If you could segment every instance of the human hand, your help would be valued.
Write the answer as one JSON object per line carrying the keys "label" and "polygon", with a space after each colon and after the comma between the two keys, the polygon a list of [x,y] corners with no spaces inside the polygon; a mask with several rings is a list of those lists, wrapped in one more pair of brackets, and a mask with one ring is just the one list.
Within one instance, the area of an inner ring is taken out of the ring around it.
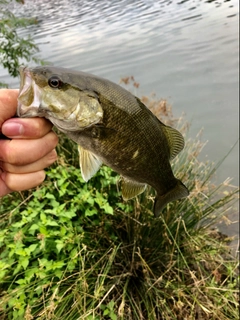
{"label": "human hand", "polygon": [[16,114],[17,104],[18,90],[12,89],[0,89],[0,132],[12,140],[8,140],[0,139],[0,197],[1,197],[13,191],[20,191],[32,188],[42,183],[45,178],[45,173],[43,169],[52,164],[57,158],[55,148],[58,142],[58,139],[55,133],[51,130],[52,124],[44,118],[33,118],[29,119],[15,118],[11,118]]}

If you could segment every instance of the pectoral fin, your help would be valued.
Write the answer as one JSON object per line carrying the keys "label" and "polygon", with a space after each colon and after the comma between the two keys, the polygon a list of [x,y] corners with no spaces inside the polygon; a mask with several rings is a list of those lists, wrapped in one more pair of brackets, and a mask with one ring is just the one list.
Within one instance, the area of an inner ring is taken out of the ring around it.
{"label": "pectoral fin", "polygon": [[162,128],[164,131],[166,138],[167,138],[170,151],[170,160],[171,160],[176,157],[176,156],[184,147],[184,139],[181,133],[177,130],[171,127],[167,126],[164,125]]}
{"label": "pectoral fin", "polygon": [[124,177],[122,177],[122,196],[124,200],[128,200],[140,194],[145,190],[146,186],[146,184],[139,183],[135,181],[128,179]]}
{"label": "pectoral fin", "polygon": [[94,154],[78,145],[79,158],[79,162],[83,179],[87,182],[99,169],[102,163],[102,161],[95,155]]}

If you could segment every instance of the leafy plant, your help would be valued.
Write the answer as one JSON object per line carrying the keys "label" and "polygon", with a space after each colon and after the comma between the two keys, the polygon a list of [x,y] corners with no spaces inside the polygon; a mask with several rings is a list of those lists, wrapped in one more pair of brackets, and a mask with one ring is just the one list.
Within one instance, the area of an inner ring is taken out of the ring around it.
{"label": "leafy plant", "polygon": [[[60,319],[67,320],[82,319],[86,320],[119,319],[129,320],[142,319],[154,320],[191,319],[236,319],[238,315],[237,261],[232,255],[228,246],[228,239],[212,228],[215,222],[234,210],[234,203],[237,199],[238,188],[231,186],[228,180],[219,185],[214,185],[211,180],[218,165],[200,162],[198,156],[204,145],[199,138],[186,140],[185,150],[174,160],[172,165],[177,177],[184,181],[190,190],[190,195],[187,199],[170,203],[157,220],[152,213],[154,190],[147,188],[146,192],[135,199],[127,202],[123,201],[118,190],[119,176],[104,165],[88,183],[84,183],[80,174],[76,146],[63,135],[58,149],[59,157],[58,164],[51,167],[47,172],[47,178],[44,184],[36,190],[7,196],[1,200],[0,241],[0,319]],[[150,102],[152,106],[162,114],[167,113],[169,121],[176,125],[165,102]],[[187,125],[180,121],[181,131],[186,131]]]}
{"label": "leafy plant", "polygon": [[[27,27],[28,25],[36,23],[36,19],[23,18],[19,18],[9,11],[7,7],[10,1],[6,1],[0,0],[0,17],[1,15],[0,24],[0,64],[5,68],[6,68],[11,76],[16,77],[19,75],[19,67],[24,61],[28,62],[32,60],[36,63],[41,63],[41,60],[40,60],[34,56],[38,51],[38,47],[29,36],[24,38],[18,35],[17,30],[19,28]],[[7,86],[6,84],[0,83],[0,87],[3,86]]]}

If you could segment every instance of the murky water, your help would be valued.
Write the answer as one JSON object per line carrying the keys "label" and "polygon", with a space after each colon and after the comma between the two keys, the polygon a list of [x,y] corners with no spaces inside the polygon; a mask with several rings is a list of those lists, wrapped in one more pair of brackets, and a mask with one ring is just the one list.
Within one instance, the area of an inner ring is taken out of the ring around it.
{"label": "murky water", "polygon": [[[30,34],[36,42],[40,49],[39,56],[57,66],[73,68],[93,73],[107,78],[115,82],[119,82],[120,78],[133,75],[140,84],[140,88],[136,92],[139,96],[153,92],[160,98],[166,98],[173,108],[174,116],[180,116],[183,112],[191,123],[190,135],[194,136],[204,126],[203,140],[210,140],[202,153],[202,158],[206,156],[211,160],[217,161],[224,157],[238,138],[238,87],[239,65],[238,57],[239,49],[238,23],[239,15],[239,0],[220,0],[216,1],[186,0],[169,1],[163,0],[84,0],[80,1],[74,0],[53,1],[45,0],[26,0],[25,5],[13,4],[13,11],[22,16],[36,17],[38,23],[25,30],[19,30],[22,35]],[[236,147],[218,170],[218,181],[222,181],[228,177],[234,177],[233,184],[239,184],[238,159],[238,151]],[[11,87],[19,87],[18,80],[9,78],[5,70],[0,69],[0,80],[11,84]],[[228,234],[237,233],[237,226],[231,226]]]}

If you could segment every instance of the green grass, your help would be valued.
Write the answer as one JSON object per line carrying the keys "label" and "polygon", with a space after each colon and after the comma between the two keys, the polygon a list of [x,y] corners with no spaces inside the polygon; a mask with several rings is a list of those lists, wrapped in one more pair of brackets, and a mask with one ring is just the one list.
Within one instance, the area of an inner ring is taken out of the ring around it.
{"label": "green grass", "polygon": [[[238,188],[230,185],[228,180],[218,185],[213,184],[215,172],[219,164],[200,162],[198,157],[204,146],[199,136],[194,139],[187,138],[184,150],[172,163],[175,175],[185,183],[190,191],[189,198],[168,204],[158,219],[153,217],[154,190],[149,187],[145,193],[130,201],[124,202],[118,189],[119,176],[104,165],[88,184],[82,180],[78,166],[78,159],[75,145],[65,137],[61,138],[58,164],[50,168],[45,183],[35,190],[4,197],[0,203],[1,216],[0,223],[0,319],[55,319],[72,320],[76,319],[97,320],[104,319],[142,320],[202,319],[238,319],[238,262],[231,252],[228,245],[229,239],[222,235],[213,227],[217,222],[237,209]],[[163,121],[178,127],[187,135],[187,125],[183,120],[175,121],[166,102],[143,98],[145,102],[159,114],[163,115]]]}

